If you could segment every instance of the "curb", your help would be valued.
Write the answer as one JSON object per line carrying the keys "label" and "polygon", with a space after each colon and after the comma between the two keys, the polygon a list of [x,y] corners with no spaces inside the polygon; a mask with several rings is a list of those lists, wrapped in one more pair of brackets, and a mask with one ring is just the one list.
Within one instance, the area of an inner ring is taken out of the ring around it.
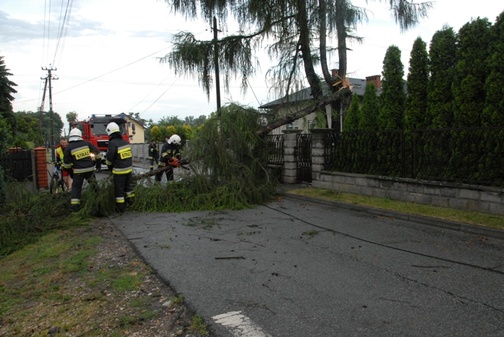
{"label": "curb", "polygon": [[419,215],[415,215],[382,209],[366,207],[337,201],[331,201],[305,196],[300,196],[284,191],[283,195],[288,198],[322,204],[345,209],[369,214],[371,215],[389,217],[402,220],[405,220],[421,224],[456,231],[462,232],[474,235],[489,237],[497,239],[504,240],[504,230],[502,230],[475,225],[445,220]]}

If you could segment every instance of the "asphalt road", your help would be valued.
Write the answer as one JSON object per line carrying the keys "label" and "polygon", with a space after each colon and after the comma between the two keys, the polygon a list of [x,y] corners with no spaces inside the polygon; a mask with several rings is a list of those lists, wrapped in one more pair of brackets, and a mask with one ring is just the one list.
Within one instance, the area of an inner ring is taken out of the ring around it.
{"label": "asphalt road", "polygon": [[185,298],[187,304],[204,318],[214,336],[237,337],[424,336],[504,336],[504,241],[419,224],[390,217],[379,217],[314,202],[285,198],[250,210],[211,212],[125,214],[112,220],[163,279]]}

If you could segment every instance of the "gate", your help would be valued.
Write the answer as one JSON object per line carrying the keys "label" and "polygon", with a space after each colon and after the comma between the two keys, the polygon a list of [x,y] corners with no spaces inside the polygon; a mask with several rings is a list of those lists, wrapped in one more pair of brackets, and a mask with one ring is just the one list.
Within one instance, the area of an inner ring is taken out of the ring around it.
{"label": "gate", "polygon": [[27,150],[9,149],[8,153],[5,157],[1,159],[1,165],[4,171],[5,176],[20,182],[28,180],[29,181],[33,181],[32,158],[31,151]]}
{"label": "gate", "polygon": [[312,171],[311,150],[311,146],[312,134],[297,134],[296,141],[295,155],[297,168],[297,182],[300,183],[305,182],[312,183]]}

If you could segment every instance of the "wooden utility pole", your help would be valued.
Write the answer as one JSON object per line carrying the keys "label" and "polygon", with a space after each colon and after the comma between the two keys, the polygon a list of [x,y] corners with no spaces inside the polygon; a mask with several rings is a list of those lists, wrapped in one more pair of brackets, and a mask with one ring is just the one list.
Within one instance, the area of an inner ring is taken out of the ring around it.
{"label": "wooden utility pole", "polygon": [[[42,97],[45,97],[45,91],[48,86],[49,90],[49,104],[50,124],[50,135],[49,146],[51,150],[51,158],[54,163],[55,159],[55,154],[54,149],[55,145],[54,136],[54,115],[52,101],[52,71],[58,69],[54,69],[51,67],[47,68],[42,68],[42,70],[47,70],[48,74],[46,78],[46,84],[44,88],[44,96]],[[43,107],[40,108],[43,109]],[[58,78],[53,78],[56,79]]]}
{"label": "wooden utility pole", "polygon": [[214,15],[213,22],[213,26],[214,40],[213,38],[214,44],[214,58],[215,76],[216,90],[217,112],[217,117],[220,118],[221,101],[220,92],[220,83],[219,66],[219,62],[218,39],[217,19]]}

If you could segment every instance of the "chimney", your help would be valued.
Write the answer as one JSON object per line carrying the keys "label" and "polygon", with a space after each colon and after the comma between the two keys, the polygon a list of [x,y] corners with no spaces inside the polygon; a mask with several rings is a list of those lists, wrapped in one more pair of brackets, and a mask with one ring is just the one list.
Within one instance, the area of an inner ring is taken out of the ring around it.
{"label": "chimney", "polygon": [[372,76],[367,76],[366,79],[366,85],[370,83],[373,83],[377,90],[381,89],[381,75],[374,75]]}

